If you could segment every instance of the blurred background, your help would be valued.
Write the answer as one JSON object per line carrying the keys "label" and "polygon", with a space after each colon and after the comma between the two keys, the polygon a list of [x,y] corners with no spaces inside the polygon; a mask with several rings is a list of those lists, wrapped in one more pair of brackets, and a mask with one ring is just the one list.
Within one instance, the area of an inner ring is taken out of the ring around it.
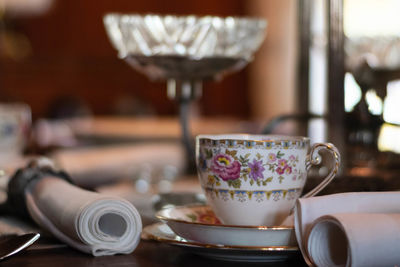
{"label": "blurred background", "polygon": [[[397,0],[281,0],[219,0],[170,1],[150,0],[146,1],[106,0],[69,1],[53,0],[0,0],[0,102],[5,103],[23,103],[29,107],[32,117],[32,136],[25,149],[30,152],[47,152],[55,147],[76,147],[82,144],[108,142],[117,136],[118,140],[179,139],[180,133],[177,119],[178,105],[167,97],[166,84],[154,82],[134,70],[118,57],[107,36],[102,17],[109,12],[151,14],[238,16],[254,16],[266,19],[268,23],[266,39],[248,66],[239,72],[226,76],[220,81],[205,82],[202,98],[192,103],[190,119],[193,134],[224,132],[277,133],[309,135],[313,141],[328,141],[337,145],[343,156],[343,176],[377,178],[374,187],[381,186],[379,180],[392,178],[398,172],[400,147],[399,135],[400,65],[400,18],[396,13],[400,4]],[[89,124],[70,124],[66,127],[55,123],[66,118],[84,118]]]}
{"label": "blurred background", "polygon": [[[269,18],[270,24],[267,41],[260,53],[260,58],[267,57],[261,69],[261,81],[251,79],[250,69],[245,69],[241,73],[229,76],[219,83],[209,83],[205,85],[204,96],[198,103],[198,112],[205,116],[223,115],[249,119],[254,117],[273,116],[282,112],[288,112],[293,102],[293,83],[294,67],[287,68],[294,56],[295,39],[294,35],[295,5],[291,0],[275,4],[271,1],[217,1],[196,1],[188,3],[180,1],[128,1],[122,0],[112,1],[61,1],[57,0],[13,1],[4,0],[1,21],[1,101],[20,101],[29,104],[32,109],[33,119],[59,116],[60,104],[81,106],[83,112],[90,112],[95,115],[175,115],[177,106],[166,98],[165,83],[152,83],[144,76],[130,69],[128,65],[119,59],[106,34],[102,19],[105,14],[112,12],[145,14],[150,13],[156,14],[237,16],[256,15]],[[282,91],[286,91],[287,106],[281,110],[251,102],[262,98],[266,99],[271,97],[269,91]],[[281,90],[254,89],[262,80],[277,75],[282,78],[269,86],[281,88]],[[259,97],[257,90],[266,96]]]}

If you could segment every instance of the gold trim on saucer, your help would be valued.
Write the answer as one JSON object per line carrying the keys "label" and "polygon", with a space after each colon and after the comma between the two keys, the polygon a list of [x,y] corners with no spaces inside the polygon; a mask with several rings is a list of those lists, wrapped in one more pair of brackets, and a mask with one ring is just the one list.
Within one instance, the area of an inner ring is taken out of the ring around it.
{"label": "gold trim on saucer", "polygon": [[212,209],[207,205],[201,204],[190,204],[192,205],[178,206],[163,209],[157,212],[155,216],[159,219],[164,222],[175,222],[187,224],[198,225],[202,225],[211,227],[232,228],[256,229],[261,230],[293,230],[294,228],[295,227],[283,226],[263,226],[241,225],[235,225],[219,224],[215,224],[199,222],[194,222],[188,221],[184,219],[174,218],[167,217],[162,215],[161,214],[173,209],[179,209],[202,208],[208,208]]}
{"label": "gold trim on saucer", "polygon": [[234,249],[242,250],[265,251],[297,251],[300,249],[296,246],[264,246],[266,247],[258,246],[245,246],[227,245],[213,244],[201,243],[193,241],[189,241],[173,233],[174,238],[162,237],[154,235],[156,234],[150,233],[150,229],[156,227],[161,227],[164,223],[155,223],[144,228],[142,234],[142,239],[147,240],[152,240],[164,243],[189,246],[194,247],[208,248],[225,250]]}

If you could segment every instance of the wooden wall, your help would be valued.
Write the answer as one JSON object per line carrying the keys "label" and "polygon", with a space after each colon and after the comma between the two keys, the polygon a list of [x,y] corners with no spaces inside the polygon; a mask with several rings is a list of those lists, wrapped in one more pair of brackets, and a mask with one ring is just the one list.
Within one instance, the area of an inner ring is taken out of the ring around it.
{"label": "wooden wall", "polygon": [[249,98],[252,104],[250,112],[254,118],[259,118],[268,121],[277,116],[285,114],[292,114],[297,112],[296,100],[297,50],[297,7],[298,1],[288,0],[252,0],[247,9],[252,16],[255,16],[267,18],[268,22],[267,38],[262,45],[254,61],[247,69],[249,73],[248,81],[249,93]]}
{"label": "wooden wall", "polygon": [[[111,47],[102,23],[102,16],[107,12],[173,14],[184,15],[191,14],[204,15],[208,14],[225,16],[232,15],[245,15],[243,0],[195,0],[191,1],[171,0],[166,1],[156,0],[135,1],[128,0],[55,0],[51,9],[44,15],[33,17],[6,18],[7,28],[27,36],[32,49],[30,56],[18,61],[3,56],[0,60],[0,101],[23,101],[32,107],[34,118],[47,116],[51,105],[61,96],[73,96],[83,101],[96,114],[111,114],[115,112],[115,106],[118,99],[134,98],[143,103],[149,103],[159,115],[172,115],[176,113],[176,106],[166,96],[165,83],[150,83],[147,78],[134,71],[124,62],[118,59],[116,51]],[[249,116],[250,111],[246,89],[247,79],[246,70],[239,73],[228,76],[222,82],[205,84],[204,93],[199,105],[202,115],[227,115],[245,118]]]}

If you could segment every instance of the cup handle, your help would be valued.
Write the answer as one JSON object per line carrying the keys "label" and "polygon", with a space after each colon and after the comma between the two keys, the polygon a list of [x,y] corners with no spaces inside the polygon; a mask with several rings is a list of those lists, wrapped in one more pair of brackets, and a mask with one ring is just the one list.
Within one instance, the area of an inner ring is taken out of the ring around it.
{"label": "cup handle", "polygon": [[332,154],[334,163],[333,167],[330,171],[328,175],[324,178],[322,182],[316,186],[316,187],[306,194],[301,197],[306,198],[314,196],[318,193],[329,184],[336,175],[338,171],[340,163],[340,154],[337,148],[333,144],[329,143],[315,143],[312,147],[309,154],[307,155],[306,162],[306,167],[307,173],[312,165],[319,165],[321,162],[321,156],[319,153],[320,150],[327,150]]}

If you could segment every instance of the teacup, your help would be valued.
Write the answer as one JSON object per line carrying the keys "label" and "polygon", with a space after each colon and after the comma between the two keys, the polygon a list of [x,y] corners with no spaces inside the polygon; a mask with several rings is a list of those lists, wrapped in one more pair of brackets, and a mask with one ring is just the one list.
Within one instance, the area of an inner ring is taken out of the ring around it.
{"label": "teacup", "polygon": [[310,139],[306,137],[266,135],[230,134],[223,135],[200,135],[196,137],[196,160],[199,180],[208,202],[215,214],[224,224],[235,225],[261,225],[268,226],[279,225],[288,216],[296,201],[300,196],[307,178],[307,172],[312,165],[318,165],[322,161],[319,152],[322,148],[332,153],[333,157],[329,157],[333,167],[321,183],[303,197],[313,196],[323,189],[334,177],[338,171],[340,160],[339,152],[334,145],[327,143],[317,143],[310,147]]}

